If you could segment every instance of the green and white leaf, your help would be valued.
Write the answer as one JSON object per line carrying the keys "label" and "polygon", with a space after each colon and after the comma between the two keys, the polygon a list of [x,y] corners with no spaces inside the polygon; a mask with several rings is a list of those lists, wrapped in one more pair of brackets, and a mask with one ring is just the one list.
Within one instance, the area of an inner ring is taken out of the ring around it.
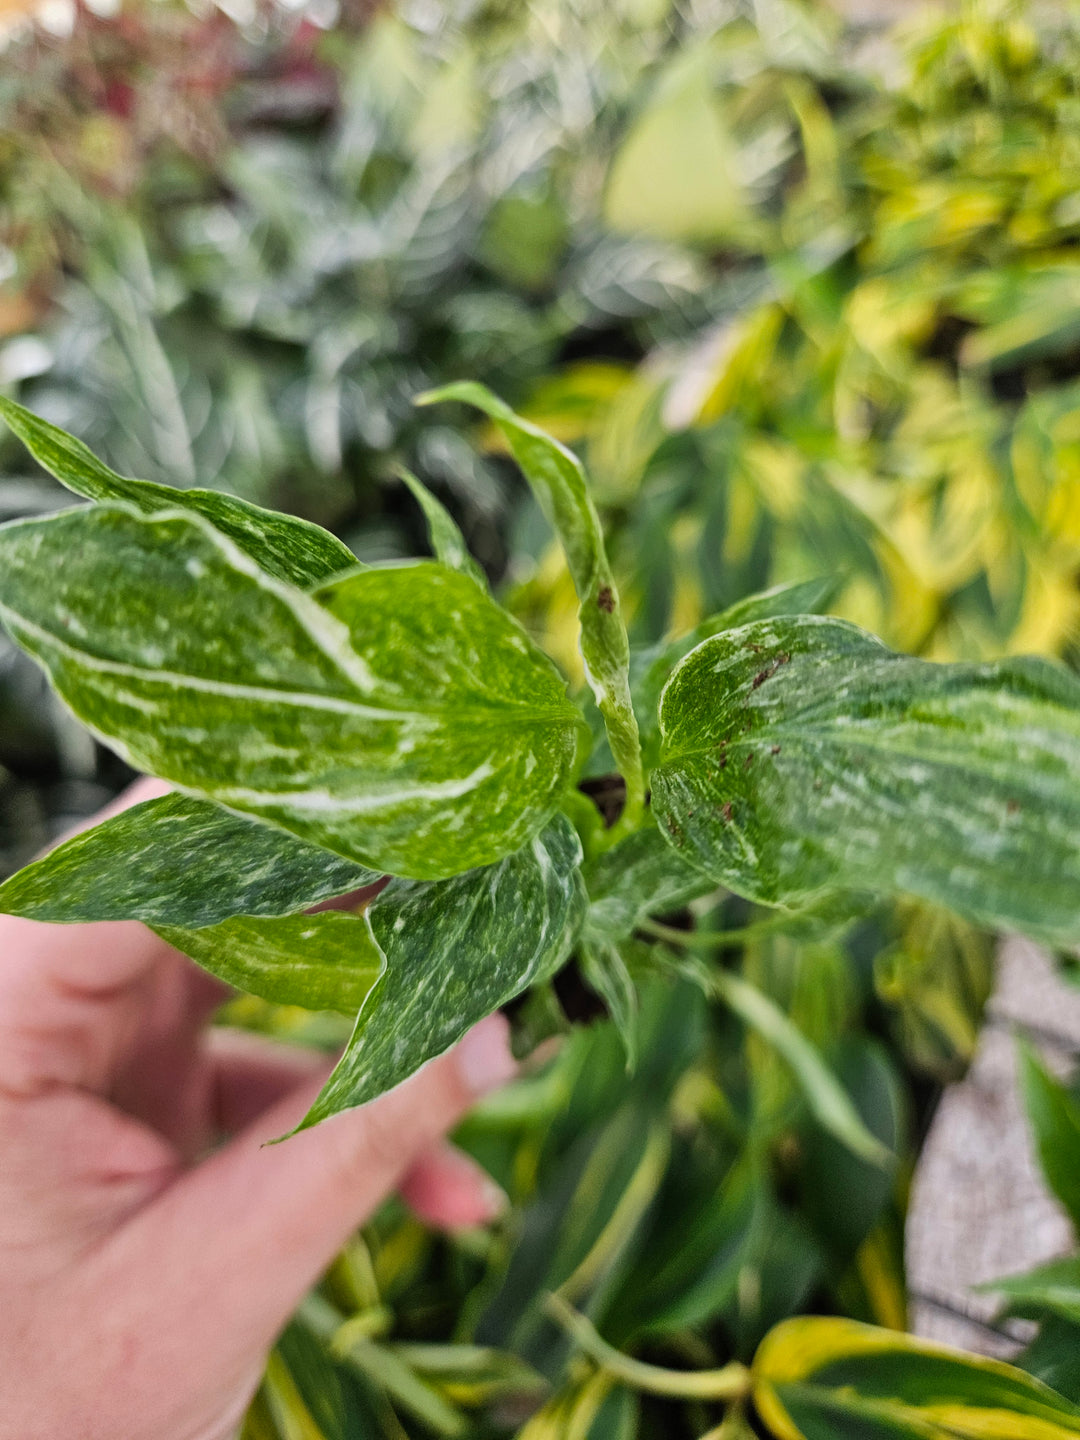
{"label": "green and white leaf", "polygon": [[138,920],[152,926],[213,927],[234,916],[270,918],[295,914],[322,901],[357,890],[378,880],[380,874],[277,829],[229,812],[216,805],[177,793],[143,802],[71,838],[0,885],[0,912],[51,923]]}
{"label": "green and white leaf", "polygon": [[379,871],[431,880],[493,862],[527,842],[548,820],[570,773],[582,721],[553,665],[470,579],[429,561],[350,574],[312,598],[270,576],[201,517],[174,511],[146,518],[120,506],[97,506],[0,527],[0,615],[13,637],[45,668],[63,699],[90,728],[134,765],[195,795],[252,815]]}
{"label": "green and white leaf", "polygon": [[629,689],[629,646],[617,589],[605,549],[602,528],[581,463],[570,450],[530,422],[517,415],[485,386],[474,382],[459,382],[425,394],[418,403],[457,401],[475,406],[494,421],[560,538],[580,605],[581,648],[588,680],[605,723],[614,760],[627,785],[625,816],[628,827],[636,823],[644,804],[644,783],[638,727]]}
{"label": "green and white leaf", "polygon": [[338,1066],[303,1123],[302,1129],[346,1108],[359,1105],[390,1088],[461,1039],[475,1023],[531,985],[550,977],[566,961],[579,930],[586,902],[580,873],[581,845],[569,820],[560,815],[527,845],[497,864],[430,885],[394,879],[366,912],[374,942],[386,957],[385,971],[361,1009],[353,1035]]}
{"label": "green and white leaf", "polygon": [[203,489],[183,489],[119,476],[97,459],[85,444],[6,397],[0,396],[0,415],[41,466],[74,493],[99,502],[123,502],[146,514],[172,509],[192,511],[212,524],[271,576],[303,588],[323,582],[336,573],[357,565],[356,558],[342,541],[313,523],[263,508],[222,492]]}
{"label": "green and white leaf", "polygon": [[469,575],[485,592],[488,587],[483,570],[469,551],[459,527],[447,509],[417,477],[403,467],[399,473],[424,513],[432,548],[438,561],[448,568]]}
{"label": "green and white leaf", "polygon": [[714,890],[715,882],[685,860],[665,842],[654,824],[650,825],[627,836],[589,862],[584,871],[590,902],[585,924],[585,933],[595,941],[617,942],[629,936],[647,916],[669,913]]}
{"label": "green and white leaf", "polygon": [[1080,939],[1080,681],[1047,661],[1014,658],[995,664],[940,665],[897,655],[873,637],[842,621],[805,616],[744,626],[702,642],[676,669],[661,698],[662,758],[652,777],[653,806],[664,833],[680,855],[735,892],[768,905],[798,905],[833,888],[907,894],[946,906],[976,923],[1013,928],[1055,944]]}
{"label": "green and white leaf", "polygon": [[207,970],[233,986],[276,1003],[355,1014],[383,972],[385,961],[362,916],[332,909],[313,915],[298,914],[274,917],[237,916],[205,928],[195,929],[159,924],[151,926],[159,936]]}
{"label": "green and white leaf", "polygon": [[779,1324],[760,1345],[752,1367],[754,1405],[773,1440],[991,1440],[1062,1440],[1080,1434],[1080,1408],[1019,1369],[1004,1363],[948,1349],[904,1334],[834,1318],[801,1317]]}
{"label": "green and white leaf", "polygon": [[757,621],[798,614],[818,614],[825,610],[838,593],[839,580],[828,575],[807,581],[779,585],[744,598],[723,611],[705,618],[692,631],[676,640],[664,642],[631,652],[630,663],[631,690],[641,732],[647,766],[658,760],[659,737],[657,712],[661,693],[678,662],[704,640],[724,631]]}

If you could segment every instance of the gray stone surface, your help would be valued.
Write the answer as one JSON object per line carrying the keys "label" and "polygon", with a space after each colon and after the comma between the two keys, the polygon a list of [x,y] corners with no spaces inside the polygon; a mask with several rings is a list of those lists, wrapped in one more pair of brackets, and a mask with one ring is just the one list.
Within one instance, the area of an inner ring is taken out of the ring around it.
{"label": "gray stone surface", "polygon": [[967,1078],[946,1092],[935,1116],[915,1176],[907,1225],[907,1262],[912,1328],[925,1337],[1008,1358],[1025,1336],[1028,1328],[1018,1324],[989,1329],[997,1306],[994,1296],[975,1292],[972,1287],[1066,1254],[1075,1247],[1069,1222],[1044,1185],[1033,1151],[1018,1092],[1015,1057],[1015,1034],[1021,1032],[1032,1038],[1053,1070],[1065,1074],[1080,1051],[1080,991],[1060,978],[1048,956],[1026,942],[1011,939],[1002,945],[995,991],[977,1053]]}

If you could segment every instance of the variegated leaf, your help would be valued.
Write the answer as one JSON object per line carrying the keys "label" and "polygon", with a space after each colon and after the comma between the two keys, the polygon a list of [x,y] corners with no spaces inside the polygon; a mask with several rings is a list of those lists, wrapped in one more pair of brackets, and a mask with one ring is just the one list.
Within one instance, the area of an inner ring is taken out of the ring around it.
{"label": "variegated leaf", "polygon": [[90,728],[139,769],[161,776],[188,792],[255,816],[380,871],[433,880],[492,862],[525,844],[551,816],[574,760],[581,720],[554,668],[514,622],[467,577],[430,562],[355,572],[312,598],[274,578],[205,520],[180,511],[145,517],[119,506],[97,506],[0,527],[0,616],[15,639],[43,665],[63,699]]}
{"label": "variegated leaf", "polygon": [[424,513],[432,548],[439,561],[448,568],[465,573],[486,591],[487,583],[483,570],[469,551],[459,527],[445,507],[418,478],[403,468],[399,474]]}
{"label": "variegated leaf", "polygon": [[844,622],[806,616],[748,625],[704,641],[679,664],[661,697],[662,762],[652,775],[653,808],[668,839],[682,856],[740,895],[771,905],[792,905],[840,888],[911,894],[951,909],[975,922],[1016,929],[1054,943],[1080,939],[1080,681],[1059,667],[1035,659],[1011,659],[995,664],[940,665],[894,654],[875,638]]}
{"label": "variegated leaf", "polygon": [[52,923],[137,920],[153,926],[212,927],[234,916],[273,917],[293,915],[324,900],[372,885],[380,874],[289,834],[204,801],[175,793],[143,802],[71,838],[0,885],[0,912]]}
{"label": "variegated leaf", "polygon": [[394,879],[369,908],[366,918],[374,941],[387,958],[384,974],[363,1005],[349,1047],[303,1123],[305,1127],[346,1108],[359,1105],[402,1081],[420,1066],[457,1042],[475,1023],[532,984],[553,974],[567,958],[584,914],[585,898],[579,867],[581,847],[572,825],[561,814],[525,847],[497,864],[430,885]]}
{"label": "variegated leaf", "polygon": [[6,397],[0,396],[0,415],[42,467],[74,493],[99,502],[123,502],[146,514],[172,508],[190,511],[205,518],[264,569],[278,579],[306,588],[358,563],[350,550],[338,538],[310,522],[263,508],[222,492],[203,489],[183,489],[119,476],[97,459],[85,444]]}
{"label": "variegated leaf", "polygon": [[331,910],[313,915],[298,914],[272,917],[237,916],[206,928],[194,929],[170,925],[152,925],[158,935],[211,973],[235,987],[276,1003],[355,1014],[383,972],[385,960],[362,916]]}
{"label": "variegated leaf", "polygon": [[651,766],[659,758],[658,705],[662,691],[679,661],[704,640],[724,631],[761,620],[800,614],[817,614],[825,610],[837,593],[838,583],[835,577],[819,577],[812,580],[775,586],[765,591],[745,597],[722,612],[706,617],[689,633],[675,640],[667,641],[630,653],[631,690],[640,728],[647,766]]}
{"label": "variegated leaf", "polygon": [[753,1364],[753,1398],[768,1434],[778,1440],[991,1440],[1063,1440],[1080,1434],[1080,1408],[1023,1372],[1004,1363],[946,1349],[899,1333],[839,1319],[804,1317],[783,1322],[762,1341]]}
{"label": "variegated leaf", "polygon": [[636,1022],[638,1011],[638,996],[634,981],[618,949],[609,942],[584,939],[581,946],[580,957],[582,975],[586,983],[602,1001],[620,1036],[626,1053],[627,1069],[631,1072],[637,1063],[637,1045]]}

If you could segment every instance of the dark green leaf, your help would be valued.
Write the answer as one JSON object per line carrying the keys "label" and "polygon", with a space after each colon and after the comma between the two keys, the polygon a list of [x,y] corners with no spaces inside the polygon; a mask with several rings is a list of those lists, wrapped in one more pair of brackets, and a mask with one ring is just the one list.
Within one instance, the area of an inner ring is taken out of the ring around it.
{"label": "dark green leaf", "polygon": [[558,816],[538,837],[498,864],[431,885],[395,879],[378,897],[365,916],[375,943],[386,956],[386,971],[362,1008],[349,1047],[303,1123],[306,1127],[336,1112],[360,1104],[399,1083],[420,1066],[458,1041],[472,1025],[532,984],[553,974],[567,958],[584,913],[585,897],[578,867],[582,855],[577,835],[565,817]]}
{"label": "dark green leaf", "polygon": [[1080,1403],[1080,1326],[1057,1318],[1047,1318],[1040,1326],[1038,1335],[1019,1358],[1017,1363],[1030,1373],[1075,1403]]}
{"label": "dark green leaf", "polygon": [[846,887],[911,894],[946,906],[977,922],[1016,928],[1035,937],[1065,943],[1080,938],[1080,681],[1047,662],[1022,658],[989,665],[939,665],[898,655],[845,621],[801,617],[746,626],[705,641],[679,664],[661,698],[662,763],[652,776],[653,808],[677,851],[737,893],[767,904],[797,904],[828,890]]}
{"label": "dark green leaf", "polygon": [[1080,1230],[1080,1105],[1065,1087],[1051,1076],[1029,1044],[1022,1042],[1019,1046],[1019,1066],[1021,1090],[1040,1163],[1046,1180],[1076,1227]]}
{"label": "dark green leaf", "polygon": [[1080,1326],[1080,1257],[1073,1256],[1050,1262],[1027,1273],[1007,1277],[984,1284],[980,1289],[1001,1294],[1006,1298],[1008,1313],[1039,1320],[1049,1313]]}
{"label": "dark green leaf", "polygon": [[260,507],[221,492],[202,489],[184,489],[123,477],[110,470],[80,441],[6,397],[0,396],[0,415],[41,465],[74,493],[99,502],[121,501],[146,514],[172,509],[190,511],[206,519],[271,576],[305,589],[357,563],[350,549],[330,533],[309,522]]}
{"label": "dark green leaf", "polygon": [[198,929],[238,916],[274,917],[295,914],[319,902],[373,884],[379,874],[272,827],[229,812],[206,801],[172,794],[143,802],[70,839],[0,885],[0,912],[52,923],[125,920]]}
{"label": "dark green leaf", "polygon": [[14,637],[41,663],[72,710],[130,762],[189,791],[265,820],[381,871],[434,879],[496,860],[525,843],[550,817],[574,759],[580,719],[553,667],[512,620],[466,577],[429,562],[353,573],[312,598],[269,576],[200,517],[174,513],[145,518],[119,507],[100,506],[0,527],[0,614]]}

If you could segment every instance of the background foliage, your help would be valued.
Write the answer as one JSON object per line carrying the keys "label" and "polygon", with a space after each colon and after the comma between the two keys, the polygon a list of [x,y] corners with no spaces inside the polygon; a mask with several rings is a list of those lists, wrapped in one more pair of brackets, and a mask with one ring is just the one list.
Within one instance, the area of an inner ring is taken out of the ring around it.
{"label": "background foliage", "polygon": [[[0,379],[9,392],[84,437],[116,469],[168,484],[216,486],[329,524],[366,560],[421,551],[422,517],[394,468],[407,462],[445,499],[502,594],[577,679],[573,587],[495,432],[466,411],[415,411],[413,395],[443,381],[480,378],[584,455],[596,484],[636,642],[654,642],[770,583],[837,575],[833,608],[913,653],[968,658],[1031,650],[1073,658],[1077,618],[1080,322],[1080,36],[1068,20],[989,0],[915,22],[887,43],[812,5],[582,1],[578,4],[404,6],[374,15],[344,10],[329,27],[271,12],[238,27],[221,14],[135,8],[108,22],[83,13],[69,41],[20,41],[0,83]],[[806,1310],[904,1326],[902,1231],[906,1186],[938,1085],[963,1071],[991,980],[991,938],[923,905],[873,910],[842,932],[825,916],[745,937],[736,965],[826,1057],[870,1131],[901,1158],[891,1171],[856,1157],[822,1128],[783,1055],[687,983],[648,985],[632,1077],[610,1024],[572,1035],[555,1061],[480,1108],[460,1137],[509,1191],[514,1208],[497,1231],[446,1241],[391,1205],[351,1246],[284,1338],[247,1425],[252,1437],[391,1435],[697,1436],[720,1422],[715,1397],[673,1394],[594,1363],[541,1305],[555,1288],[622,1351],[674,1371],[748,1361],[772,1324]],[[124,771],[58,711],[29,667],[0,650],[0,838],[5,872],[121,783]],[[1045,1324],[1024,1363],[1076,1399],[1068,1273],[1009,1293]],[[330,1045],[343,1037],[337,1019],[237,999],[227,1018]],[[62,503],[12,443],[0,495],[4,519]],[[699,924],[730,931],[749,917],[731,900]],[[585,988],[557,999],[571,1016],[600,1010]],[[1063,1134],[1073,1099],[1043,1100]]]}

